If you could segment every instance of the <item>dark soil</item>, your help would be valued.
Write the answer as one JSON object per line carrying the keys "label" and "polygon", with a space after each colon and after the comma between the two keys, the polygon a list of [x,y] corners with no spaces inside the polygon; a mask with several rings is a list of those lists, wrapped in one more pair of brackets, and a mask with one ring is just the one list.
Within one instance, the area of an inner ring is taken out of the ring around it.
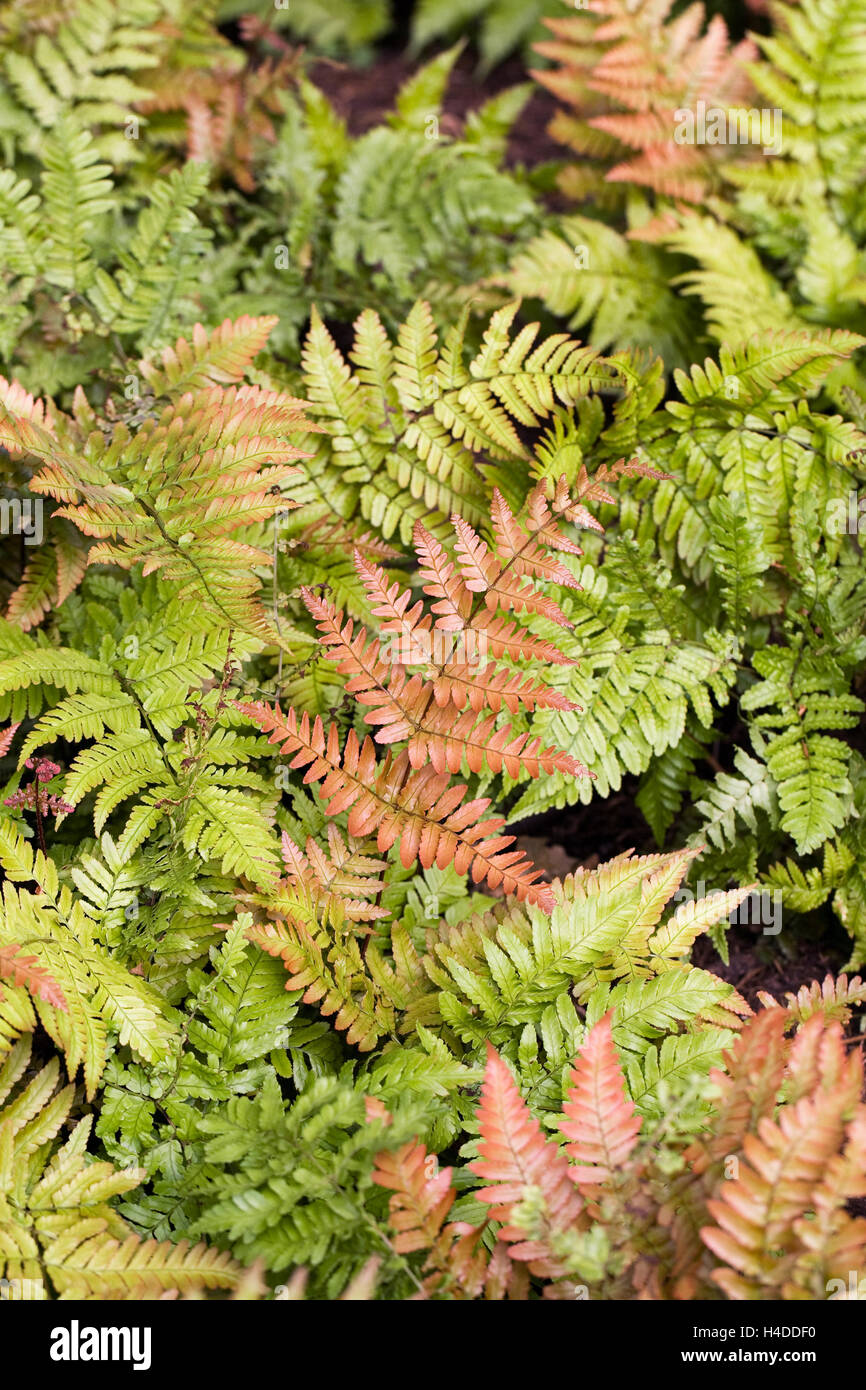
{"label": "dark soil", "polygon": [[634,800],[638,785],[638,778],[626,777],[620,791],[610,794],[607,798],[548,812],[510,825],[510,830],[519,836],[521,843],[531,839],[534,845],[549,839],[560,846],[569,863],[565,873],[579,865],[591,870],[600,863],[630,849],[639,854],[649,854],[657,850],[653,836]]}
{"label": "dark soil", "polygon": [[[359,69],[331,60],[318,60],[310,69],[310,78],[324,92],[346,122],[352,135],[363,133],[382,121],[393,109],[394,99],[401,85],[417,71],[417,62],[408,58],[404,52],[384,52],[372,67]],[[482,105],[492,96],[508,87],[526,82],[527,72],[520,59],[509,60],[483,79],[479,78],[474,57],[467,51],[459,59],[452,72],[440,124],[443,133],[452,136],[459,135],[468,112]],[[537,89],[527,103],[512,132],[506,162],[510,165],[522,164],[528,167],[563,158],[567,151],[547,135],[546,128],[556,108],[553,95]]]}
{"label": "dark soil", "polygon": [[830,937],[817,941],[798,938],[792,950],[783,950],[779,937],[763,937],[747,927],[734,926],[729,929],[727,936],[730,963],[724,964],[708,937],[699,937],[693,948],[691,958],[693,965],[710,971],[733,985],[754,1009],[759,1006],[758,992],[768,992],[782,1004],[786,993],[795,993],[804,985],[815,981],[822,982],[828,973],[835,975],[841,971],[849,951]]}

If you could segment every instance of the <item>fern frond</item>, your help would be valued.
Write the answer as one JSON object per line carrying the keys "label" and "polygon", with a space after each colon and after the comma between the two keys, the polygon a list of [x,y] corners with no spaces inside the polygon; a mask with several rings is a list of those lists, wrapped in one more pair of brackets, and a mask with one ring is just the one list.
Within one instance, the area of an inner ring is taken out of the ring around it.
{"label": "fern frond", "polygon": [[[533,75],[577,113],[559,112],[551,126],[551,135],[604,163],[592,172],[595,182],[628,182],[681,201],[702,202],[719,184],[719,156],[728,141],[736,145],[737,133],[726,125],[721,147],[691,138],[684,117],[694,119],[697,105],[714,110],[748,105],[751,88],[745,68],[758,51],[749,39],[730,49],[725,21],[716,13],[702,35],[703,5],[671,19],[671,4],[648,0],[596,0],[589,14],[545,21],[555,39],[538,45],[538,51],[557,65]],[[568,170],[561,180],[564,191],[577,192]]]}
{"label": "fern frond", "polygon": [[572,1175],[580,1189],[614,1181],[616,1174],[627,1161],[640,1133],[641,1121],[627,1099],[623,1077],[612,1036],[612,1015],[607,1013],[589,1032],[572,1069],[568,1098],[563,1107],[564,1118],[559,1127],[567,1139],[566,1152],[578,1165]]}
{"label": "fern frond", "polygon": [[[317,427],[304,419],[302,403],[287,395],[248,386],[220,386],[205,384],[180,396],[155,416],[148,416],[134,432],[121,420],[103,435],[91,429],[94,420],[85,416],[87,431],[68,422],[74,443],[62,446],[34,420],[34,406],[19,415],[14,402],[3,411],[0,437],[39,456],[43,467],[32,480],[32,488],[63,503],[57,514],[70,520],[82,533],[99,539],[89,552],[88,564],[111,562],[128,569],[142,562],[145,574],[157,570],[178,585],[180,597],[197,596],[225,625],[270,635],[272,628],[256,596],[261,582],[252,567],[271,564],[271,554],[233,535],[239,531],[247,534],[288,504],[279,487],[298,472],[290,462],[309,455],[287,441],[292,433]],[[217,354],[222,354],[231,330],[217,329]],[[208,348],[199,334],[196,349],[202,362]]]}
{"label": "fern frond", "polygon": [[30,993],[56,1008],[66,1011],[68,1007],[61,988],[48,972],[40,966],[37,957],[21,955],[21,947],[15,944],[0,947],[0,977],[8,979],[16,986],[24,986]]}
{"label": "fern frond", "polygon": [[[410,543],[416,521],[436,537],[443,534],[447,518],[454,512],[475,529],[488,514],[482,455],[504,463],[525,458],[525,449],[514,426],[535,427],[561,404],[569,405],[595,391],[618,386],[618,373],[594,353],[561,334],[535,345],[539,326],[528,325],[510,337],[518,305],[507,305],[491,317],[478,352],[470,359],[465,344],[467,316],[450,330],[441,343],[429,304],[418,302],[414,307],[388,350],[382,321],[368,310],[356,323],[356,345],[351,357],[360,364],[353,373],[315,313],[304,352],[307,393],[314,411],[328,423],[332,442],[320,456],[320,466],[336,488],[345,483],[360,484],[360,515],[388,540],[398,531],[404,544]],[[367,364],[375,341],[376,371]]]}
{"label": "fern frond", "polygon": [[[855,1058],[839,1058],[840,1074],[837,1084],[830,1084],[782,1111],[777,1121],[766,1119],[740,1159],[741,1177],[720,1184],[719,1195],[708,1202],[708,1211],[716,1224],[702,1229],[702,1240],[727,1266],[714,1271],[713,1280],[733,1298],[751,1297],[761,1284],[784,1291],[791,1271],[798,1224],[812,1205],[812,1191],[818,1186],[842,1139],[846,1114],[859,1098],[860,1069]],[[843,1052],[838,1024],[828,1026],[827,1041],[839,1053]],[[820,1019],[813,1020],[818,1029],[825,1027]]]}
{"label": "fern frond", "polygon": [[[0,916],[0,937],[5,947],[21,941],[33,946],[37,965],[54,979],[64,1002],[40,998],[36,1005],[43,1025],[65,1055],[70,1077],[83,1062],[88,1097],[92,1096],[106,1063],[107,1026],[115,1028],[122,1042],[131,1046],[140,1057],[152,1062],[167,1055],[175,1039],[175,1027],[168,1010],[155,991],[116,962],[95,935],[80,902],[59,882],[56,867],[39,851],[35,853],[8,819],[0,823],[0,860],[7,875]],[[14,888],[13,881],[36,881],[36,891]]]}
{"label": "fern frond", "polygon": [[[141,1240],[118,1214],[109,1199],[137,1187],[145,1173],[136,1167],[119,1173],[108,1162],[87,1162],[84,1149],[93,1119],[89,1116],[76,1123],[69,1138],[59,1147],[53,1142],[72,1111],[74,1086],[56,1093],[58,1066],[53,1060],[0,1110],[3,1160],[0,1164],[0,1190],[3,1196],[1,1271],[4,1278],[47,1278],[56,1297],[86,1299],[155,1298],[167,1291],[204,1287],[229,1289],[236,1284],[241,1270],[228,1254],[205,1246]],[[27,1065],[30,1044],[19,1043],[12,1077]]]}
{"label": "fern frond", "polygon": [[[581,1216],[582,1202],[575,1189],[568,1162],[556,1145],[545,1139],[523,1100],[507,1067],[492,1047],[488,1046],[487,1065],[478,1116],[481,1134],[480,1157],[471,1165],[474,1172],[492,1185],[479,1190],[478,1197],[490,1205],[493,1220],[512,1221],[514,1205],[520,1201],[527,1187],[537,1188],[544,1203],[548,1219],[557,1225],[576,1223]],[[511,1258],[537,1260],[539,1252],[524,1240],[524,1231],[512,1224],[506,1224],[498,1235],[500,1239],[512,1242]]]}
{"label": "fern frond", "polygon": [[330,816],[349,809],[348,832],[360,839],[376,830],[379,850],[387,850],[399,839],[401,861],[407,868],[418,858],[423,866],[454,864],[458,872],[470,870],[476,882],[487,881],[532,902],[548,903],[550,890],[538,884],[539,874],[520,851],[507,850],[514,838],[496,834],[504,823],[501,818],[480,819],[490,802],[482,798],[464,803],[465,787],[451,785],[448,774],[439,774],[430,766],[413,770],[407,754],[389,755],[383,763],[377,763],[374,744],[368,737],[361,746],[352,731],[341,754],[336,724],[326,733],[319,717],[312,726],[306,713],[299,719],[292,709],[286,715],[261,703],[238,706],[292,760],[291,766],[306,768],[305,783],[323,781],[321,794]]}
{"label": "fern frond", "polygon": [[[823,981],[802,986],[797,993],[786,992],[784,1006],[791,1017],[801,1024],[817,1014],[827,1019],[836,1020],[845,1025],[849,1021],[852,1008],[860,1004],[866,994],[866,986],[858,975],[849,981],[845,973],[835,978],[828,974]],[[773,997],[762,991],[759,996],[765,1007],[770,1008],[777,1006]]]}

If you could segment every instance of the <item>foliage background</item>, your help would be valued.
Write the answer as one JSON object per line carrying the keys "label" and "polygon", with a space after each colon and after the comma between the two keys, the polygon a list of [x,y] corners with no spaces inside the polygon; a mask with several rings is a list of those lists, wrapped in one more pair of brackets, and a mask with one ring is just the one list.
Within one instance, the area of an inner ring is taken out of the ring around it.
{"label": "foliage background", "polygon": [[[1,5],[0,339],[4,618],[1,623],[0,1228],[5,1276],[43,1279],[50,1297],[117,1298],[212,1290],[216,1296],[411,1297],[820,1298],[862,1245],[862,1069],[853,1049],[865,986],[846,975],[809,987],[808,946],[854,971],[866,952],[863,807],[864,574],[857,521],[866,457],[863,357],[863,0],[817,0],[721,15],[652,2],[417,4],[410,19],[382,3],[254,8],[173,0],[79,0],[72,6]],[[698,97],[725,106],[748,100],[783,112],[783,153],[672,145],[663,121]],[[728,938],[752,960],[790,956],[794,988],[785,1001],[733,988]],[[548,884],[520,825],[548,837],[566,814],[593,831]],[[401,78],[391,105],[347,120],[339,97],[376,58]],[[623,855],[610,827],[624,801],[641,838]],[[765,933],[767,902],[781,912],[781,935]]]}

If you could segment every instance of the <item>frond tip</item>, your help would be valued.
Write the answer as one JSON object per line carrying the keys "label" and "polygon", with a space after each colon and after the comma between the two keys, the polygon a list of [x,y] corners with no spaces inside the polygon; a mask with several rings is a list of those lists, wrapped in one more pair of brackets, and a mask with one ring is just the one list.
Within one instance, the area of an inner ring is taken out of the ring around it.
{"label": "frond tip", "polygon": [[572,1178],[579,1187],[589,1187],[612,1181],[633,1150],[641,1128],[641,1120],[627,1096],[624,1079],[612,1035],[613,1010],[591,1028],[572,1069],[568,1097],[563,1107],[564,1118],[559,1127],[569,1141],[566,1147],[569,1156],[581,1165],[571,1171]]}

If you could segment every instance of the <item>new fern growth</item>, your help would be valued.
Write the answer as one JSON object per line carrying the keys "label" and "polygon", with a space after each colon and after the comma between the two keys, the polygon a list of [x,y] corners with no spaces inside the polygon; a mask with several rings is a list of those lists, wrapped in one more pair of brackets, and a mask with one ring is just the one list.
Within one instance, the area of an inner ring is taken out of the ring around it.
{"label": "new fern growth", "polygon": [[535,72],[536,78],[575,111],[558,113],[551,126],[551,134],[585,158],[581,164],[568,167],[561,176],[561,186],[573,199],[591,197],[608,207],[618,191],[610,185],[629,184],[647,188],[662,198],[702,204],[718,184],[717,167],[740,135],[737,129],[709,145],[676,138],[686,112],[698,106],[727,109],[751,105],[747,63],[757,55],[754,44],[746,39],[730,50],[724,19],[714,14],[703,33],[705,7],[695,3],[671,19],[672,4],[651,0],[590,0],[586,13],[544,21],[555,37],[536,46],[539,53],[555,62],[554,68]]}
{"label": "new fern growth", "polygon": [[564,702],[547,695],[544,685],[522,677],[500,658],[563,659],[554,645],[535,636],[526,621],[510,615],[539,613],[552,622],[567,622],[555,602],[540,590],[537,580],[576,582],[555,558],[556,550],[575,553],[579,548],[558,530],[558,522],[582,519],[587,510],[562,486],[550,504],[541,485],[529,498],[524,526],[519,524],[498,491],[494,495],[495,551],[490,550],[463,518],[454,518],[456,560],[418,523],[415,533],[423,591],[434,600],[429,613],[397,584],[390,585],[383,570],[356,555],[356,566],[386,642],[355,631],[352,620],[307,589],[301,594],[319,629],[328,657],[348,679],[345,690],[360,703],[380,745],[407,744],[380,761],[370,736],[361,745],[352,730],[341,752],[336,724],[326,731],[321,720],[252,703],[241,707],[291,760],[290,767],[306,768],[304,782],[322,782],[321,794],[332,815],[349,808],[348,833],[362,838],[376,828],[379,851],[388,850],[399,838],[402,863],[470,871],[474,880],[534,901],[548,897],[536,883],[539,876],[500,834],[502,819],[480,820],[489,803],[486,799],[465,801],[466,785],[454,785],[450,776],[465,764],[470,772],[523,769],[536,776],[555,767],[569,776],[588,772],[572,758],[497,723],[501,708]]}
{"label": "new fern growth", "polygon": [[391,1222],[402,1250],[426,1252],[423,1296],[524,1297],[532,1285],[549,1298],[711,1298],[721,1290],[731,1299],[822,1299],[845,1282],[853,1251],[861,1249],[866,1231],[845,1205],[862,1191],[863,1071],[859,1053],[847,1054],[829,990],[826,1013],[819,1008],[790,1040],[785,1033],[795,1016],[777,1006],[748,1022],[713,1079],[716,1096],[711,1124],[696,1140],[683,1138],[674,1112],[657,1128],[644,1126],[628,1096],[608,1013],[594,1024],[573,1064],[555,1138],[545,1138],[501,1057],[490,1047],[479,1113],[479,1155],[468,1167],[485,1184],[473,1196],[485,1207],[499,1243],[491,1259],[479,1244],[480,1229],[467,1222],[443,1225],[454,1197],[448,1185],[452,1170],[430,1170],[424,1146],[409,1145],[378,1160],[376,1181],[391,1191]]}

